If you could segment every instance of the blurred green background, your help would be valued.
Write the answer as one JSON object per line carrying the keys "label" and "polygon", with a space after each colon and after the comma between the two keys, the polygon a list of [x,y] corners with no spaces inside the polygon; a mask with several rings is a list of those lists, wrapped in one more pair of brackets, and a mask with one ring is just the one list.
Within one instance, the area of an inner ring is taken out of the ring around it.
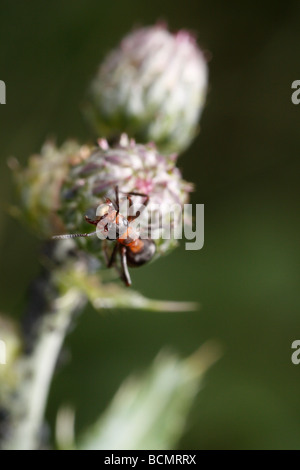
{"label": "blurred green background", "polygon": [[151,298],[200,301],[201,309],[193,313],[158,314],[126,311],[96,313],[88,307],[66,341],[66,364],[58,370],[53,382],[47,412],[49,423],[53,425],[57,408],[66,403],[76,407],[76,428],[81,431],[104,410],[123,379],[133,371],[141,371],[149,365],[159,350],[166,346],[186,356],[209,338],[219,339],[224,348],[224,356],[207,374],[204,388],[199,394],[178,449],[300,448],[300,367],[291,363],[291,342],[300,338],[299,294],[299,135],[300,107],[291,103],[291,83],[300,77],[299,57],[300,37],[299,20],[300,6],[298,1],[208,1],[153,0],[148,4],[135,0],[105,2],[92,0],[42,2],[35,0],[27,2],[1,0],[0,5],[0,79],[6,82],[8,104],[0,106],[0,226],[0,257],[1,261],[0,310],[19,317],[25,306],[28,284],[39,272],[38,258],[39,241],[5,213],[5,205],[12,201],[13,189],[6,163],[8,155],[16,155],[24,165],[30,154],[38,152],[45,138],[55,136],[59,144],[69,137],[75,137],[84,142],[93,138],[79,111],[86,88],[101,59],[134,26],[151,24],[160,19],[166,20],[172,30],[186,28],[196,32],[200,46],[210,53],[210,86],[207,104],[201,122],[201,133],[192,146],[179,160],[185,178],[196,183],[197,191],[193,196],[193,203],[205,203],[205,247],[199,251],[184,251],[184,245],[167,257],[132,273],[134,287]]}

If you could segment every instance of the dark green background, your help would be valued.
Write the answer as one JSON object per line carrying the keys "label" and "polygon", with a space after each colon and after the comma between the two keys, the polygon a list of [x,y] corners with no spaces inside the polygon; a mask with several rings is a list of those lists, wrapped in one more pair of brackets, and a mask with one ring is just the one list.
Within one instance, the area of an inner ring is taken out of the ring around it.
{"label": "dark green background", "polygon": [[186,432],[177,448],[300,448],[300,368],[291,363],[291,342],[300,338],[299,292],[299,135],[300,107],[291,103],[291,83],[300,77],[299,49],[300,45],[300,6],[298,1],[247,1],[243,2],[154,0],[148,3],[135,0],[105,2],[88,0],[43,2],[35,1],[0,1],[0,77],[7,85],[7,105],[0,105],[0,185],[1,207],[0,255],[1,259],[0,310],[19,316],[25,305],[28,283],[38,272],[38,241],[5,213],[5,204],[12,200],[12,186],[5,159],[14,154],[24,163],[29,155],[38,151],[46,137],[56,136],[59,144],[70,136],[85,141],[92,137],[81,115],[80,106],[87,86],[101,59],[135,25],[148,25],[159,19],[167,20],[171,29],[187,28],[197,32],[199,44],[211,53],[209,95],[201,123],[201,134],[180,160],[185,179],[196,182],[197,189],[192,202],[205,203],[205,248],[197,252],[185,251],[183,246],[169,256],[132,273],[134,287],[150,297],[181,300],[198,300],[203,306],[197,313],[159,314],[124,311],[97,313],[88,308],[66,342],[72,360],[57,372],[52,388],[47,415],[51,424],[59,405],[69,403],[76,407],[78,431],[90,423],[106,406],[122,380],[133,371],[139,371],[148,366],[161,347],[169,346],[184,356],[192,352],[207,339],[216,338],[224,345],[225,354],[207,375],[205,387],[199,395],[188,421]]}

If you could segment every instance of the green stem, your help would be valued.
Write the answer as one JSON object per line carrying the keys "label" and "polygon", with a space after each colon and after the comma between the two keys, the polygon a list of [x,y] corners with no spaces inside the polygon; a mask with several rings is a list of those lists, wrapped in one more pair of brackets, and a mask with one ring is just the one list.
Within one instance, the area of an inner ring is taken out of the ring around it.
{"label": "green stem", "polygon": [[75,311],[83,307],[85,300],[81,293],[75,289],[71,290],[55,300],[53,304],[53,311],[44,316],[39,332],[38,338],[32,353],[24,357],[20,365],[22,369],[22,375],[23,379],[17,397],[12,403],[13,407],[10,411],[11,416],[9,438],[4,444],[4,448],[8,449],[31,450],[39,448],[41,439],[41,431],[43,423],[45,408],[52,377],[60,350],[66,334],[68,330]]}
{"label": "green stem", "polygon": [[44,417],[45,408],[52,377],[60,350],[66,334],[72,320],[74,311],[78,309],[79,305],[83,304],[84,300],[81,293],[74,289],[68,292],[54,302],[55,313],[50,313],[45,317],[38,340],[33,352],[29,356],[25,358],[23,364],[25,375],[24,383],[20,392],[19,400],[23,406],[21,414],[17,412],[12,423],[12,433],[6,447],[10,448],[30,450],[37,449],[40,445],[40,435]]}
{"label": "green stem", "polygon": [[[55,254],[54,249],[47,261],[52,265],[50,270],[43,270],[42,276],[36,281],[30,305],[25,318],[25,336],[30,343],[26,345],[24,353],[19,362],[19,374],[18,387],[9,401],[7,412],[9,419],[8,432],[1,446],[5,449],[32,450],[41,448],[41,434],[48,395],[53,374],[64,339],[70,327],[75,312],[82,310],[86,302],[86,298],[80,289],[71,287],[66,289],[62,292],[57,283],[57,278],[61,268],[55,262]],[[67,264],[67,250],[63,259]],[[61,258],[62,251],[58,254]]]}

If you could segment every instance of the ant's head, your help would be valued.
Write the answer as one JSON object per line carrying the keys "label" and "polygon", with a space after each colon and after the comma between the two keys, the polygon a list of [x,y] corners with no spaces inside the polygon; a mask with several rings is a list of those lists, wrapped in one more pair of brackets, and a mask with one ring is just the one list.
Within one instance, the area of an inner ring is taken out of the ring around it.
{"label": "ant's head", "polygon": [[99,219],[101,220],[111,214],[111,213],[116,211],[116,208],[114,204],[111,200],[107,198],[105,203],[99,205],[96,212],[97,217],[101,218]]}

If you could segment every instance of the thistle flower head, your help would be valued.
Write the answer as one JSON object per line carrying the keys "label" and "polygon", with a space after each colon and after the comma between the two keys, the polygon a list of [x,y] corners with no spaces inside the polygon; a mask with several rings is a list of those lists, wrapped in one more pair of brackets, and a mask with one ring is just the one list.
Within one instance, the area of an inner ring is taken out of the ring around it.
{"label": "thistle flower head", "polygon": [[[139,228],[145,235],[149,230],[149,214],[152,214],[152,227],[151,238],[155,236],[158,252],[164,252],[176,244],[170,225],[175,226],[181,216],[183,206],[188,200],[189,193],[192,189],[192,185],[184,181],[179,170],[176,166],[176,155],[163,156],[158,151],[155,145],[151,143],[146,145],[138,144],[123,133],[118,143],[111,147],[105,139],[99,139],[99,147],[91,152],[89,157],[71,169],[61,191],[61,208],[60,213],[68,231],[73,232],[87,230],[87,225],[83,217],[85,213],[94,218],[97,208],[106,196],[115,198],[115,187],[119,188],[121,200],[127,193],[138,192],[149,196],[149,203],[146,211],[139,219]],[[143,204],[142,198],[133,195],[133,202],[137,209]],[[85,239],[80,242],[86,246],[94,246],[95,241]],[[176,211],[170,215],[170,209],[175,207]]]}
{"label": "thistle flower head", "polygon": [[[138,229],[144,238],[155,238],[158,253],[165,252],[175,245],[173,228],[180,220],[183,206],[188,200],[189,193],[192,189],[192,185],[184,181],[179,170],[176,166],[176,154],[167,156],[161,155],[154,144],[137,144],[124,133],[117,144],[110,147],[106,139],[99,139],[98,147],[81,146],[75,142],[67,142],[58,148],[52,143],[44,144],[40,155],[30,157],[28,167],[24,169],[14,166],[20,201],[22,218],[37,233],[43,237],[49,238],[54,235],[68,233],[86,233],[94,230],[85,220],[85,216],[95,219],[98,207],[105,202],[106,197],[115,198],[115,187],[119,188],[121,200],[126,199],[126,193],[137,192],[150,196],[146,212],[140,215]],[[82,248],[101,259],[101,243],[97,237],[90,237],[76,240]],[[144,202],[142,197],[132,196],[133,208],[137,211]],[[151,231],[149,235],[149,214],[152,214]],[[175,207],[175,211],[169,212]]]}
{"label": "thistle flower head", "polygon": [[142,143],[154,141],[160,150],[167,152],[180,152],[188,146],[196,134],[199,119],[205,100],[207,84],[207,66],[203,55],[191,34],[184,30],[172,35],[162,24],[136,30],[124,38],[118,47],[110,53],[101,65],[89,91],[89,104],[87,108],[87,115],[99,135],[105,135],[108,139],[124,132]]}

